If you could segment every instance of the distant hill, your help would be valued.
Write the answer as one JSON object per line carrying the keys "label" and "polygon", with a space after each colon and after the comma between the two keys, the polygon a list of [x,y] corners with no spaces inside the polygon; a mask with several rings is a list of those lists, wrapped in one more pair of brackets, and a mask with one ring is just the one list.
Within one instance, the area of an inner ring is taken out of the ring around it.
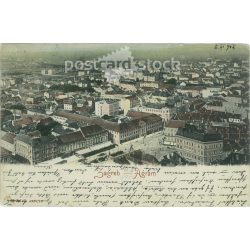
{"label": "distant hill", "polygon": [[204,60],[210,57],[220,59],[236,58],[245,60],[249,60],[249,46],[245,44],[236,44],[236,49],[222,50],[218,50],[214,49],[214,44],[1,44],[1,60],[16,61],[36,62],[37,63],[41,62],[49,64],[63,65],[65,60],[89,60],[97,58],[127,45],[130,48],[135,59],[139,59],[144,60],[148,59],[155,60],[168,60],[172,58],[183,60]]}

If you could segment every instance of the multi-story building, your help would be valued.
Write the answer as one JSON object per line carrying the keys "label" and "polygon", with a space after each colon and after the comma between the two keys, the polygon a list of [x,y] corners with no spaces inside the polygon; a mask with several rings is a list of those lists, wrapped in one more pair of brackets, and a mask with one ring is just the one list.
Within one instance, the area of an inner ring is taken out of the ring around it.
{"label": "multi-story building", "polygon": [[140,102],[138,98],[136,97],[128,96],[130,97],[128,97],[121,99],[120,103],[121,109],[124,111],[124,115],[126,115],[130,109],[135,107],[139,106]]}
{"label": "multi-story building", "polygon": [[77,105],[75,101],[73,100],[65,100],[64,103],[64,110],[73,111],[76,107]]}
{"label": "multi-story building", "polygon": [[204,108],[209,111],[222,112],[227,113],[231,113],[240,115],[242,119],[248,119],[250,113],[250,109],[245,107],[245,108],[239,106],[239,104],[228,101],[223,101],[219,103],[221,104],[219,105],[215,105],[213,102],[211,105],[211,103],[204,105]]}
{"label": "multi-story building", "polygon": [[127,117],[128,117],[127,121],[119,122],[108,121],[100,118],[94,117],[88,117],[63,111],[57,111],[55,114],[58,116],[66,118],[72,120],[84,122],[87,124],[98,125],[109,132],[109,137],[115,144],[119,144],[131,140],[141,137],[145,136],[149,134],[164,130],[163,129],[163,125],[164,125],[163,121],[161,117],[157,115],[148,113],[131,111],[127,113]]}
{"label": "multi-story building", "polygon": [[165,130],[164,145],[170,146],[174,146],[176,145],[175,138],[178,131],[178,129],[186,127],[185,126],[185,122],[180,120],[169,120],[167,124],[166,125]]}
{"label": "multi-story building", "polygon": [[137,110],[141,112],[154,114],[160,116],[166,123],[169,119],[170,121],[171,115],[171,110],[170,108],[154,105],[147,105],[149,106],[144,106],[136,108],[139,109]]}
{"label": "multi-story building", "polygon": [[119,102],[117,101],[110,101],[102,100],[104,101],[99,101],[95,103],[95,114],[100,117],[105,116],[103,115],[114,116],[119,114]]}
{"label": "multi-story building", "polygon": [[1,131],[3,134],[3,136],[1,136],[0,143],[1,143],[1,147],[5,149],[6,150],[7,150],[13,154],[14,152],[14,139],[16,135],[12,133],[6,133],[2,131]]}
{"label": "multi-story building", "polygon": [[42,69],[41,72],[42,75],[54,75],[56,73],[54,69]]}
{"label": "multi-story building", "polygon": [[94,145],[103,143],[108,141],[108,132],[97,125],[89,125],[91,126],[82,127],[81,126],[80,131],[78,131],[58,136],[58,141],[59,145],[58,150],[58,154],[67,153],[72,152],[76,150],[86,148]]}
{"label": "multi-story building", "polygon": [[200,131],[193,125],[187,125],[184,129],[179,129],[176,135],[175,141],[176,145],[176,149],[179,154],[187,160],[191,162],[195,162],[198,164],[208,164],[219,161],[223,159],[223,142],[220,134],[207,134]]}
{"label": "multi-story building", "polygon": [[22,133],[17,135],[14,140],[14,154],[20,156],[25,159],[31,164],[35,164],[55,158],[65,153],[75,152],[73,151],[80,149],[103,143],[108,141],[108,132],[100,127],[96,125],[89,125],[91,126],[81,127],[79,131],[72,132],[67,134],[61,135],[57,137],[52,136],[46,137],[48,136],[35,137]]}
{"label": "multi-story building", "polygon": [[130,119],[129,121],[117,124],[103,124],[110,133],[112,135],[112,139],[115,144],[119,144],[138,138],[145,136],[149,134],[155,133],[163,130],[163,124],[162,119],[158,116],[153,114],[149,114],[141,112],[130,112],[126,115],[131,118]]}
{"label": "multi-story building", "polygon": [[122,89],[126,91],[132,92],[136,92],[137,90],[136,86],[134,84],[124,83],[119,83],[119,85],[118,86]]}
{"label": "multi-story building", "polygon": [[155,89],[159,88],[159,83],[155,82],[140,82],[140,87],[143,88],[155,88]]}
{"label": "multi-story building", "polygon": [[38,138],[34,138],[28,135],[21,133],[16,136],[14,145],[15,149],[15,154],[24,158],[30,162],[30,164],[36,164],[40,162],[52,159],[56,157],[57,155],[57,148],[58,144],[55,138],[53,137],[49,137],[45,136]]}
{"label": "multi-story building", "polygon": [[229,122],[223,121],[225,122],[211,122],[207,130],[211,133],[216,133],[221,134],[223,138],[224,148],[225,151],[231,151],[236,149],[238,151],[242,148],[249,148],[250,134],[249,128],[249,124],[244,122],[239,119],[229,118],[228,120]]}
{"label": "multi-story building", "polygon": [[0,147],[0,163],[14,163],[14,158],[12,156],[12,152],[9,151],[2,147]]}

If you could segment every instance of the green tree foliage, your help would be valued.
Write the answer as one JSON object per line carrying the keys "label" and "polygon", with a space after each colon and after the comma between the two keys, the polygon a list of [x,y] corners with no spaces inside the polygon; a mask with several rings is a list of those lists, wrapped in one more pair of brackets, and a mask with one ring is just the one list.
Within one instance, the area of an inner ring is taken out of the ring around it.
{"label": "green tree foliage", "polygon": [[169,79],[167,83],[176,85],[177,84],[177,80],[174,78],[170,78],[172,79]]}
{"label": "green tree foliage", "polygon": [[52,90],[56,90],[66,93],[71,92],[75,92],[79,91],[83,92],[88,91],[86,92],[92,93],[96,91],[93,88],[90,83],[86,86],[88,87],[80,87],[76,85],[67,84],[63,85],[53,85],[48,89]]}
{"label": "green tree foliage", "polygon": [[57,123],[59,122],[54,121],[52,122],[47,125],[39,123],[37,124],[36,129],[40,131],[42,136],[47,136],[51,135],[51,132],[54,127],[61,124]]}
{"label": "green tree foliage", "polygon": [[26,109],[24,105],[20,103],[16,103],[18,104],[14,104],[9,108],[12,109],[21,110],[25,110]]}

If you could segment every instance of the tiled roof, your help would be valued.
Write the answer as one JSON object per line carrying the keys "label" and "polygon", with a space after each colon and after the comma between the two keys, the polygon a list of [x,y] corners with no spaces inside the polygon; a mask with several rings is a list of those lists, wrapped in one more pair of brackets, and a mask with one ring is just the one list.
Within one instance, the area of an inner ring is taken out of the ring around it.
{"label": "tiled roof", "polygon": [[28,125],[32,123],[33,123],[33,121],[32,117],[25,117],[27,118],[22,118],[14,121],[14,125],[17,126]]}
{"label": "tiled roof", "polygon": [[179,120],[169,120],[166,126],[166,127],[173,128],[181,128],[185,127],[185,121]]}
{"label": "tiled roof", "polygon": [[131,117],[131,118],[136,120],[151,121],[158,121],[163,119],[159,116],[158,115],[144,112],[130,111],[127,114],[127,116]]}
{"label": "tiled roof", "polygon": [[40,120],[40,124],[46,124],[50,123],[54,121],[51,117],[47,117],[49,118],[45,118]]}
{"label": "tiled roof", "polygon": [[11,133],[7,133],[3,135],[1,139],[12,144],[14,144],[14,139],[16,136],[16,135]]}
{"label": "tiled roof", "polygon": [[133,120],[131,121],[119,124],[119,131],[133,130],[139,126],[139,121],[137,120]]}
{"label": "tiled roof", "polygon": [[4,148],[0,147],[0,157],[6,156],[10,156],[13,154],[8,150],[7,150]]}
{"label": "tiled roof", "polygon": [[179,112],[175,117],[176,120],[192,121],[196,120],[198,121],[202,121],[202,120],[210,122],[211,121],[222,121],[223,119],[234,118],[238,118],[238,120],[241,116],[242,115],[234,114],[226,112],[213,111],[204,109],[201,109],[197,112]]}
{"label": "tiled roof", "polygon": [[31,137],[25,134],[18,134],[16,137],[16,139],[30,145],[32,144],[32,140]]}
{"label": "tiled roof", "polygon": [[41,137],[41,132],[37,130],[31,132],[29,132],[28,135],[29,136],[33,138],[38,137],[38,138]]}
{"label": "tiled roof", "polygon": [[222,101],[211,101],[213,102],[209,102],[208,105],[215,106],[221,106],[222,107],[223,106]]}
{"label": "tiled roof", "polygon": [[75,142],[84,140],[84,138],[81,132],[79,131],[75,132],[74,132],[62,135],[59,136],[59,140],[63,143],[65,144],[69,143],[73,143]]}
{"label": "tiled roof", "polygon": [[118,132],[122,130],[128,129],[130,128],[131,129],[139,125],[138,122],[140,120],[147,122],[158,121],[162,121],[161,117],[157,116],[158,115],[148,113],[140,112],[129,112],[127,115],[134,119],[133,120],[128,122],[119,124],[115,122],[108,121],[100,118],[94,117],[89,117],[81,115],[71,113],[64,111],[59,110],[55,112],[55,115],[65,117],[68,119],[77,121],[81,121],[86,123],[90,125],[97,125],[105,129]]}
{"label": "tiled roof", "polygon": [[222,138],[220,134],[215,134],[209,133],[211,134],[206,133],[202,133],[204,132],[198,130],[195,126],[191,125],[189,125],[184,128],[178,130],[177,135],[181,136],[195,140],[203,142],[215,141],[219,141],[223,139]]}
{"label": "tiled roof", "polygon": [[91,126],[81,127],[81,131],[85,138],[86,137],[90,137],[94,135],[98,134],[104,131],[104,129],[97,125],[89,125]]}

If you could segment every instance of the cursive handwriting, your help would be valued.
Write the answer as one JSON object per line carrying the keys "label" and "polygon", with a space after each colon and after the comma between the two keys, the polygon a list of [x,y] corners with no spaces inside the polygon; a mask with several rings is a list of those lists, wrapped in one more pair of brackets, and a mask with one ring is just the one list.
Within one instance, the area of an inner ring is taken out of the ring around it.
{"label": "cursive handwriting", "polygon": [[37,166],[11,165],[1,165],[1,195],[3,204],[13,206],[245,206],[249,205],[249,166],[237,166],[181,167],[169,168],[165,167],[121,166],[117,167],[113,166],[106,167],[102,166],[86,166],[82,165],[74,166],[56,165],[48,167]]}

